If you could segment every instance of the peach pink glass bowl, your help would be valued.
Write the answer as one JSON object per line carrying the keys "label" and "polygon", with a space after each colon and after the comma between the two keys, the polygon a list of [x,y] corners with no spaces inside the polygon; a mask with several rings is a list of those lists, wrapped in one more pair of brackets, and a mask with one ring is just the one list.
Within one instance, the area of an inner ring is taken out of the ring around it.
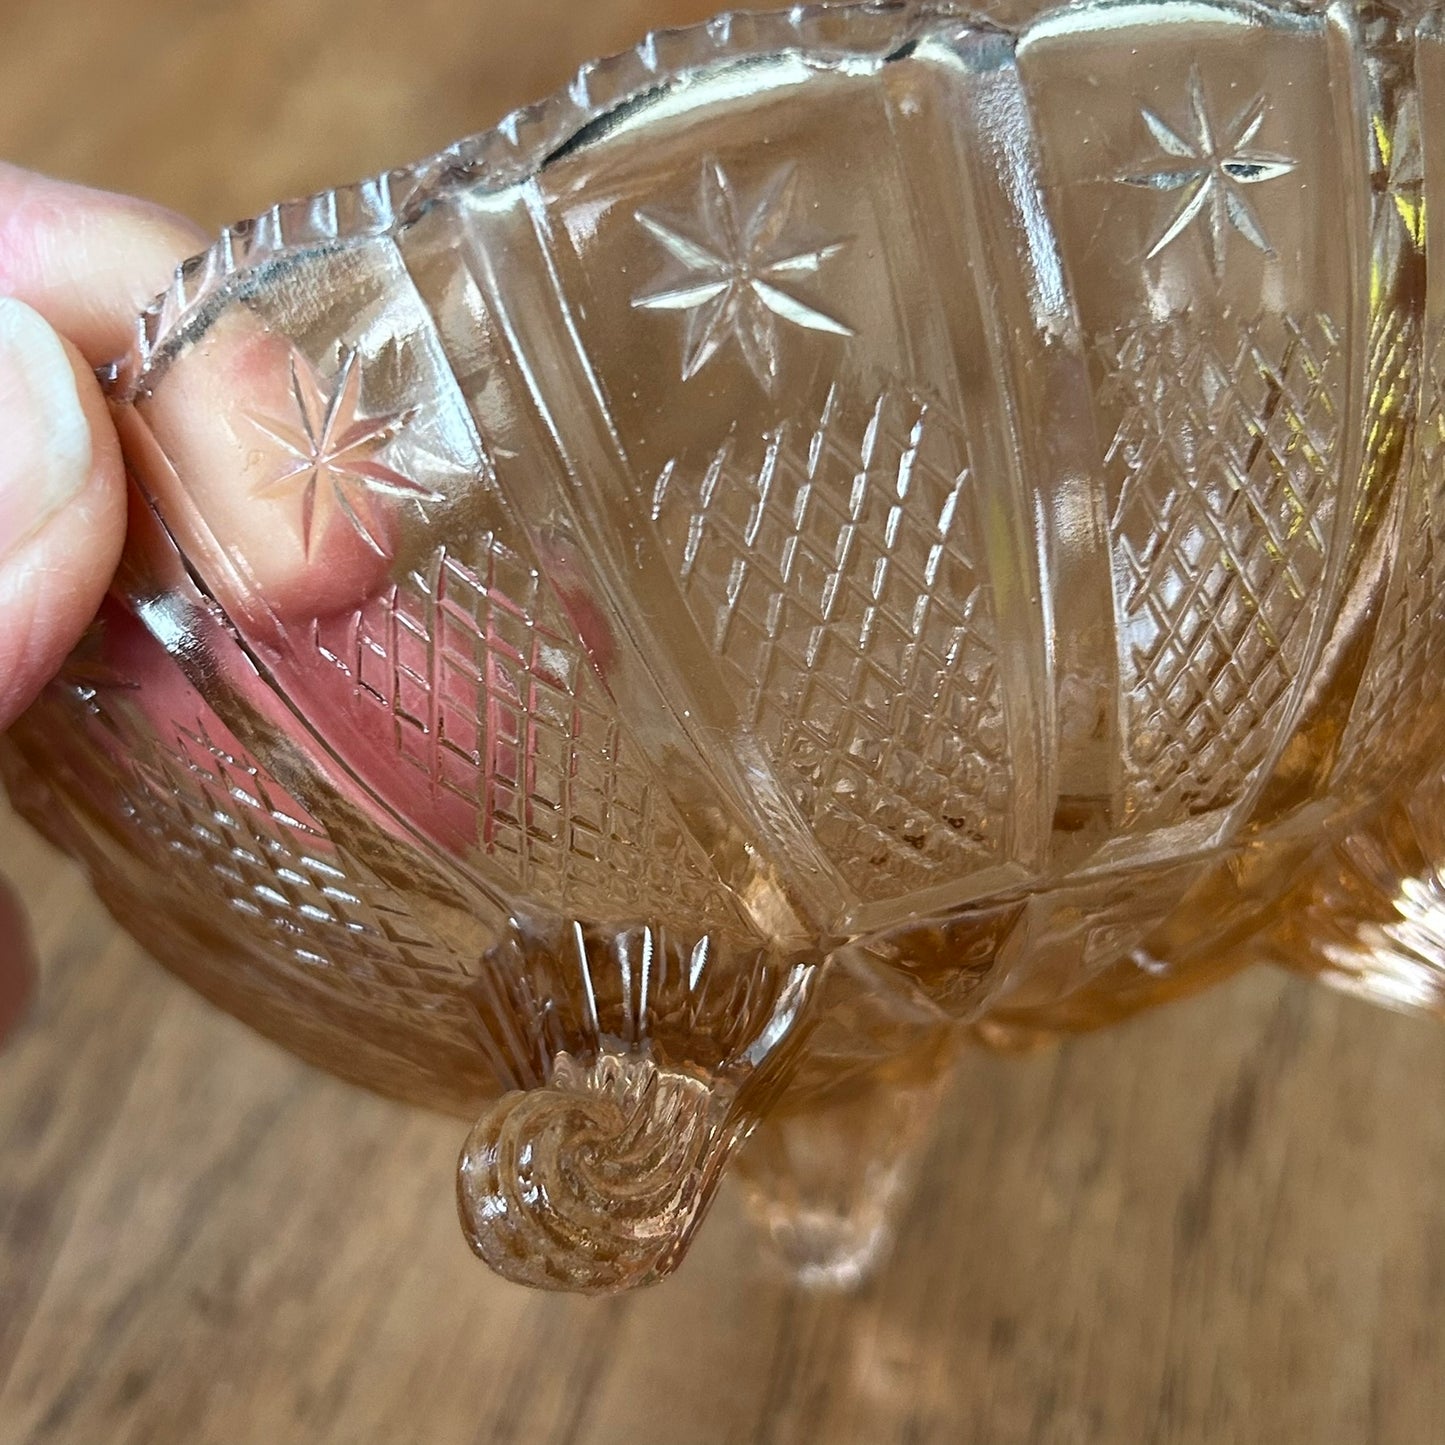
{"label": "peach pink glass bowl", "polygon": [[587,68],[565,92],[414,168],[267,211],[182,269],[108,379],[133,483],[130,546],[103,613],[72,661],[7,739],[3,767],[21,810],[87,865],[108,907],[158,958],[212,999],[308,1058],[378,1090],[477,1119],[460,1154],[460,1215],[476,1252],[515,1280],[598,1292],[650,1281],[676,1265],[734,1151],[765,1226],[811,1277],[851,1278],[876,1248],[956,1045],[970,1038],[1007,1046],[1104,1023],[1261,959],[1289,963],[1392,1002],[1438,1009],[1445,945],[1441,676],[1445,661],[1441,349],[1445,278],[1433,216],[1445,173],[1445,29],[1416,6],[1143,0],[969,10],[944,4],[860,4],[726,17]]}

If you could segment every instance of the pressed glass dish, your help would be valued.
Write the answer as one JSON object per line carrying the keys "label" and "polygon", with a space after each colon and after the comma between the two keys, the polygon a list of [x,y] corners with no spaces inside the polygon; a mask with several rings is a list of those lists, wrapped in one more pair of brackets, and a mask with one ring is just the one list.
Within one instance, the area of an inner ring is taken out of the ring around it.
{"label": "pressed glass dish", "polygon": [[412,169],[267,211],[182,269],[108,379],[133,484],[129,546],[105,609],[72,661],[6,740],[3,770],[21,810],[86,864],[115,917],[201,992],[311,1060],[384,1092],[476,1119],[459,1160],[458,1205],[472,1247],[511,1279],[600,1292],[655,1280],[676,1265],[736,1147],[757,1214],[806,1275],[844,1280],[866,1266],[961,1042],[1014,1046],[1106,1023],[1269,958],[1400,1004],[1441,1008],[1445,613],[1440,262],[1425,215],[1445,160],[1445,38],[1422,8],[1147,1],[1057,6],[845,5],[726,17],[587,68],[565,92]]}

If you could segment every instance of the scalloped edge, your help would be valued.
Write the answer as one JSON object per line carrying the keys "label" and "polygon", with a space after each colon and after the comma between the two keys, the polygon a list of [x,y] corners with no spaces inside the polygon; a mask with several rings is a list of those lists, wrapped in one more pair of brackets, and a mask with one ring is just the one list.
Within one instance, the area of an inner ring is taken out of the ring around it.
{"label": "scalloped edge", "polygon": [[511,112],[494,127],[465,138],[412,165],[300,199],[278,202],[258,216],[226,226],[208,249],[179,264],[170,285],[139,315],[131,349],[99,374],[107,389],[121,401],[131,400],[166,352],[222,291],[260,269],[303,249],[343,246],[382,235],[418,216],[429,205],[465,187],[505,188],[536,176],[550,158],[590,125],[645,93],[683,83],[700,71],[793,50],[821,69],[884,59],[936,24],[965,22],[992,29],[1002,28],[977,8],[951,0],[854,0],[841,4],[801,4],[780,12],[729,11],[699,25],[650,32],[636,47],[583,65],[568,85],[544,99]]}

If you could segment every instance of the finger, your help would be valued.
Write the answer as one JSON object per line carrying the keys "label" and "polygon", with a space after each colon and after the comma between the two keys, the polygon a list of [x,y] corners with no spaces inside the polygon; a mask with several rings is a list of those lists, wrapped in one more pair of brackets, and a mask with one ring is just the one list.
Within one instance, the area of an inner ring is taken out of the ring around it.
{"label": "finger", "polygon": [[[120,418],[132,466],[160,508],[172,533],[213,592],[234,618],[262,627],[266,617],[293,623],[358,607],[387,577],[387,559],[335,514],[332,482],[304,466],[308,444],[296,387],[317,387],[309,367],[287,340],[241,308],[230,308],[210,324],[204,347],[193,347],[156,388]],[[312,400],[312,419],[324,416],[329,396],[318,387]],[[295,435],[289,446],[275,434],[288,428]],[[313,525],[304,525],[309,491]]]}
{"label": "finger", "polygon": [[78,348],[92,367],[121,357],[133,339],[136,315],[165,287],[177,264],[204,247],[205,234],[184,218],[148,202],[52,180],[0,162],[0,293],[25,300]]}
{"label": "finger", "polygon": [[5,727],[37,691],[73,644],[100,600],[116,562],[123,529],[121,464],[112,426],[90,368],[120,356],[131,342],[138,312],[165,284],[177,264],[203,244],[202,234],[182,218],[138,200],[59,182],[0,163],[0,299],[0,338],[0,586],[0,728]]}
{"label": "finger", "polygon": [[36,972],[24,916],[11,889],[0,879],[0,1045],[19,1022],[33,987]]}
{"label": "finger", "polygon": [[123,476],[119,447],[100,390],[84,359],[33,310],[19,301],[0,297],[0,414],[6,430],[0,434],[0,730],[9,725],[60,665],[98,607],[118,560],[125,524]]}

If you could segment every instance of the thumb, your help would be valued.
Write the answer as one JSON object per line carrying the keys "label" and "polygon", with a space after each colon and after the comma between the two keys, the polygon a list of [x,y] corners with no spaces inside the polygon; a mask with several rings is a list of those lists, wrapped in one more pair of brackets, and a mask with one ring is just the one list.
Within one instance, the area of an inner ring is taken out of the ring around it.
{"label": "thumb", "polygon": [[0,730],[9,725],[53,675],[96,611],[114,570],[123,538],[125,519],[123,472],[119,446],[98,384],[78,352],[27,305],[0,296]]}

